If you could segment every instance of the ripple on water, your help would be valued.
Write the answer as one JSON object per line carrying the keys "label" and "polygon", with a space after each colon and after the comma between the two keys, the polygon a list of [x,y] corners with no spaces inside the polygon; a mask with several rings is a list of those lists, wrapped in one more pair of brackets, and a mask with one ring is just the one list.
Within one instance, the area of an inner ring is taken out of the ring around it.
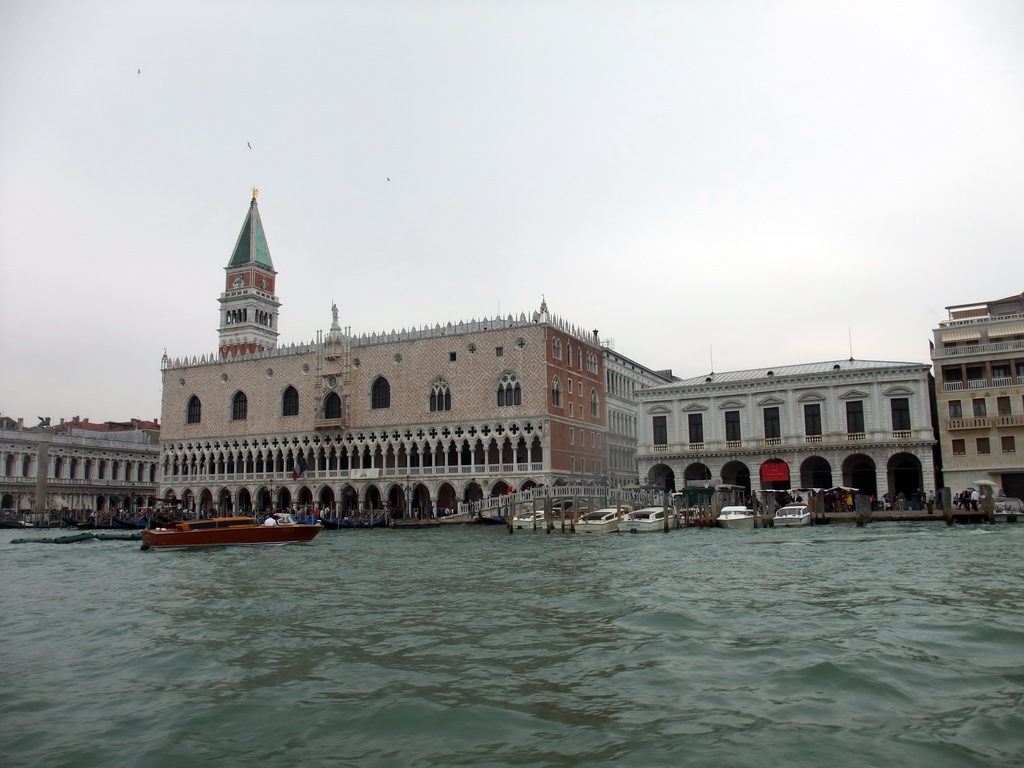
{"label": "ripple on water", "polygon": [[740,532],[696,530],[661,535],[587,537],[471,527],[433,531],[325,532],[312,546],[194,553],[143,553],[130,543],[18,548],[0,533],[4,633],[8,674],[0,704],[0,758],[10,766],[344,765],[367,766],[787,765],[1017,766],[1024,751],[1024,596],[1016,586],[1024,529],[875,524],[868,527]]}

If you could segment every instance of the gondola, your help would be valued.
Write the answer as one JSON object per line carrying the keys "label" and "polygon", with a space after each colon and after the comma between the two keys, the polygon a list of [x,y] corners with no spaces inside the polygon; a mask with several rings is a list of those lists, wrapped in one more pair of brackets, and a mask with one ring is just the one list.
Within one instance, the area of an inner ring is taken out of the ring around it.
{"label": "gondola", "polygon": [[114,527],[132,530],[143,529],[149,527],[148,520],[144,518],[136,521],[128,520],[115,516],[113,518]]}

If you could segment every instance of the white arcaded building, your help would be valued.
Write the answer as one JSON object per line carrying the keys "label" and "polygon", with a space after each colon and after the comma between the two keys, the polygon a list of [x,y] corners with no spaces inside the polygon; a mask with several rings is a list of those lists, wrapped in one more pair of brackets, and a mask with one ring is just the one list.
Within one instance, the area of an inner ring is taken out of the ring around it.
{"label": "white arcaded building", "polygon": [[652,483],[670,489],[726,483],[744,486],[751,492],[772,489],[847,486],[874,497],[935,491],[933,448],[935,444],[930,403],[930,366],[922,363],[885,362],[850,359],[709,374],[638,392],[641,412],[638,457],[640,475]]}

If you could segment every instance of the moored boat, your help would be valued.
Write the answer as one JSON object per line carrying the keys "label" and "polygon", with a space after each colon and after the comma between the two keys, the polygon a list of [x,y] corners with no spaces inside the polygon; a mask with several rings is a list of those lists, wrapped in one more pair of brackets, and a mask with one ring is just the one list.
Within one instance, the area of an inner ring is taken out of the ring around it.
{"label": "moored boat", "polygon": [[775,527],[802,527],[810,525],[812,516],[810,508],[805,504],[790,504],[778,509],[773,517],[772,522]]}
{"label": "moored boat", "polygon": [[726,506],[722,508],[717,520],[719,527],[735,529],[750,529],[754,528],[754,516],[752,510],[742,506]]}
{"label": "moored boat", "polygon": [[144,549],[160,550],[187,549],[232,546],[262,546],[309,542],[323,530],[322,526],[295,523],[288,514],[277,514],[271,518],[274,522],[270,524],[258,524],[254,517],[226,517],[180,521],[167,528],[146,529],[141,532]]}
{"label": "moored boat", "polygon": [[619,523],[625,513],[630,512],[628,508],[623,509],[615,508],[606,508],[584,513],[575,523],[574,528],[577,533],[611,533],[619,531]]}
{"label": "moored boat", "polygon": [[[647,507],[627,513],[617,523],[618,532],[631,533],[636,533],[660,531],[664,530],[666,526],[665,516],[666,510],[661,507]],[[668,527],[674,527],[671,519]]]}
{"label": "moored boat", "polygon": [[993,500],[993,522],[1024,522],[1024,503],[1020,499],[1005,497],[998,497]]}
{"label": "moored boat", "polygon": [[545,512],[542,510],[534,510],[536,511],[521,512],[513,516],[513,527],[519,529],[543,529],[545,526]]}

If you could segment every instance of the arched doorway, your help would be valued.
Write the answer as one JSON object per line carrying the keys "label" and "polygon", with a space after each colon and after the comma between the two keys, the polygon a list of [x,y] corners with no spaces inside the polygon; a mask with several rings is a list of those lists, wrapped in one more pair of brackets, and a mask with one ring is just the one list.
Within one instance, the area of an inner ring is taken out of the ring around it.
{"label": "arched doorway", "polygon": [[232,501],[232,493],[226,488],[222,488],[218,496],[217,509],[221,515],[231,515],[234,511]]}
{"label": "arched doorway", "polygon": [[457,507],[457,497],[454,489],[450,483],[444,483],[438,488],[437,497],[437,505],[439,510],[455,510]]}
{"label": "arched doorway", "polygon": [[242,488],[237,495],[238,511],[246,515],[251,514],[252,508],[252,501],[250,493],[248,489]]}
{"label": "arched doorway", "polygon": [[821,457],[816,456],[805,459],[802,463],[800,469],[800,485],[804,488],[814,488],[825,489],[833,487],[832,470],[828,461]]}
{"label": "arched doorway", "polygon": [[375,485],[371,484],[366,487],[364,491],[364,509],[378,511],[384,507],[382,494],[379,488]]}
{"label": "arched doorway", "polygon": [[359,499],[357,490],[352,485],[347,485],[342,489],[341,496],[341,510],[342,516],[349,516],[358,510],[359,506]]}
{"label": "arched doorway", "polygon": [[709,485],[712,478],[712,473],[709,467],[702,463],[694,463],[687,466],[684,471],[684,485],[688,487],[705,487]]}
{"label": "arched doorway", "polygon": [[902,493],[910,508],[910,504],[916,497],[920,497],[922,489],[922,470],[920,460],[912,454],[906,453],[899,453],[889,458],[887,467],[888,483],[891,495],[897,497]]}
{"label": "arched doorway", "polygon": [[483,493],[481,488],[476,481],[472,481],[466,485],[463,495],[463,501],[467,503],[478,501],[483,498]]}
{"label": "arched doorway", "polygon": [[740,461],[734,460],[726,463],[723,467],[721,471],[722,480],[724,484],[743,487],[747,496],[751,495],[751,480],[750,471],[746,464]]}
{"label": "arched doorway", "polygon": [[311,490],[306,486],[302,486],[298,491],[296,497],[298,507],[310,512],[313,502],[313,495]]}
{"label": "arched doorway", "polygon": [[325,486],[319,491],[318,502],[318,506],[321,513],[333,510],[335,503],[335,497],[333,489],[329,486]]}
{"label": "arched doorway", "polygon": [[844,459],[842,472],[844,486],[856,489],[859,494],[877,497],[878,493],[877,489],[876,468],[873,460],[868,456],[861,454],[853,454]]}
{"label": "arched doorway", "polygon": [[760,468],[761,488],[765,490],[785,490],[791,487],[790,472],[788,463],[781,459],[775,458],[763,462]]}
{"label": "arched doorway", "polygon": [[671,468],[663,464],[657,464],[652,467],[648,473],[648,480],[650,485],[656,486],[662,490],[671,492],[676,490],[675,474]]}
{"label": "arched doorway", "polygon": [[199,511],[204,513],[208,512],[212,512],[214,508],[214,504],[212,491],[204,488],[200,493],[199,500]]}
{"label": "arched doorway", "polygon": [[492,485],[489,496],[494,497],[505,495],[509,492],[510,487],[507,482],[499,480]]}

